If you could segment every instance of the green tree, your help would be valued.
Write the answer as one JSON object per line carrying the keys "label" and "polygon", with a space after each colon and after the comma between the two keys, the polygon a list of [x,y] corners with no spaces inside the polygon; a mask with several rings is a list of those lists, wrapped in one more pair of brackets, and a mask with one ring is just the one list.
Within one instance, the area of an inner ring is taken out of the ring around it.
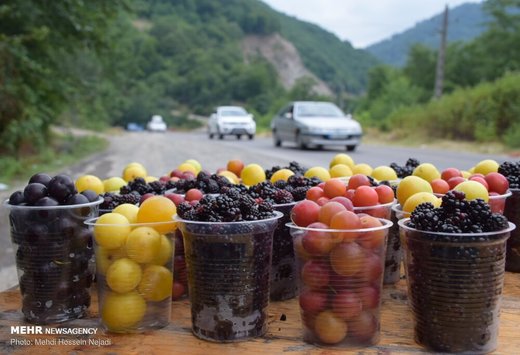
{"label": "green tree", "polygon": [[421,101],[428,101],[432,95],[434,86],[436,65],[436,53],[432,50],[425,46],[420,44],[417,44],[412,46],[409,52],[406,64],[403,69],[403,72],[406,76],[412,85],[416,86],[423,89],[424,93],[421,97]]}
{"label": "green tree", "polygon": [[0,7],[0,149],[14,154],[23,141],[34,146],[44,144],[49,125],[57,118],[67,104],[67,91],[75,86],[82,85],[82,81],[68,77],[69,71],[63,71],[64,58],[71,58],[85,52],[100,53],[109,49],[116,39],[107,35],[109,29],[120,14],[127,9],[126,1],[112,1],[108,2],[100,0],[85,1],[77,0],[51,1],[21,0],[4,0]]}

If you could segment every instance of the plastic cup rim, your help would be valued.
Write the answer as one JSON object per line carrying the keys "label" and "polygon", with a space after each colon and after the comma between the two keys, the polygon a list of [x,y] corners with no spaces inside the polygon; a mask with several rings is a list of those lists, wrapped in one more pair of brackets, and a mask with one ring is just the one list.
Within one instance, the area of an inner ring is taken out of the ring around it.
{"label": "plastic cup rim", "polygon": [[373,209],[390,207],[391,209],[393,205],[394,206],[397,201],[394,197],[394,199],[393,201],[388,203],[375,205],[369,206],[355,206],[353,207],[353,211],[365,210],[369,210]]}
{"label": "plastic cup rim", "polygon": [[[512,195],[512,191],[515,189],[508,189],[504,194],[496,195],[488,195],[488,199],[491,200],[505,199],[506,198]],[[446,194],[438,193],[433,193],[436,197],[441,198]],[[516,189],[519,190],[520,190],[520,189]],[[454,190],[449,190],[452,191]]]}
{"label": "plastic cup rim", "polygon": [[410,220],[410,218],[399,219],[398,223],[399,227],[401,227],[406,230],[411,231],[433,235],[441,236],[446,235],[455,235],[463,237],[467,237],[483,235],[497,235],[501,234],[508,233],[515,229],[516,225],[508,221],[508,228],[503,230],[490,232],[474,233],[451,233],[441,232],[425,231],[412,228],[406,225]]}
{"label": "plastic cup rim", "polygon": [[304,227],[298,226],[292,222],[284,224],[289,228],[294,229],[305,231],[325,232],[338,233],[342,233],[346,232],[353,233],[361,233],[370,232],[388,229],[393,225],[393,222],[389,220],[381,218],[377,219],[384,224],[381,226],[362,229],[334,229],[314,228]]}
{"label": "plastic cup rim", "polygon": [[288,207],[292,205],[294,205],[302,201],[293,201],[293,202],[278,204],[272,204],[273,208]]}
{"label": "plastic cup rim", "polygon": [[252,224],[256,224],[274,221],[284,216],[283,212],[276,211],[272,211],[276,216],[265,219],[250,221],[241,221],[221,222],[217,222],[195,221],[182,219],[177,213],[172,217],[174,222],[196,225],[235,225]]}
{"label": "plastic cup rim", "polygon": [[136,227],[151,226],[149,227],[167,225],[171,225],[175,223],[174,221],[150,222],[128,223],[129,224],[107,223],[95,223],[102,217],[96,217],[94,218],[90,218],[83,222],[85,224],[89,226],[128,226],[132,228]]}
{"label": "plastic cup rim", "polygon": [[9,204],[9,199],[4,200],[3,205],[6,209],[14,210],[18,209],[20,210],[24,209],[29,210],[50,210],[71,209],[76,208],[91,207],[99,205],[105,200],[101,196],[95,201],[82,204],[68,205],[47,206],[43,206],[13,205]]}

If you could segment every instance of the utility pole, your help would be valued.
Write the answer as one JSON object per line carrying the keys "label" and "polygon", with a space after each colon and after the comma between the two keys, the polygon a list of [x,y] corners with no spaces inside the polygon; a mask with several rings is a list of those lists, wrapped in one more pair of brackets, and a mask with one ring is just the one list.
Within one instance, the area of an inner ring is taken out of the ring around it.
{"label": "utility pole", "polygon": [[446,52],[447,33],[448,27],[448,5],[446,5],[443,18],[443,22],[441,32],[441,41],[438,53],[435,82],[434,98],[439,98],[442,96],[444,76],[444,71]]}

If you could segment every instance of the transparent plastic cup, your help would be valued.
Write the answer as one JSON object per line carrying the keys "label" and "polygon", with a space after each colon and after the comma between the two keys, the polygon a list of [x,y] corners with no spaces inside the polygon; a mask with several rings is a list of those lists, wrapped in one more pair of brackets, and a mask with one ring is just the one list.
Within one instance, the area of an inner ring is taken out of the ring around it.
{"label": "transparent plastic cup", "polygon": [[[116,333],[138,333],[167,326],[170,321],[173,279],[173,266],[174,244],[173,240],[176,226],[174,222],[165,222],[124,224],[108,224],[98,223],[98,217],[84,222],[91,228],[94,238],[94,246],[96,261],[96,275],[100,320],[102,328],[108,331]],[[111,239],[118,239],[120,243],[106,243]]]}
{"label": "transparent plastic cup", "polygon": [[397,283],[401,277],[401,264],[403,259],[403,255],[399,231],[398,220],[409,216],[409,213],[402,211],[401,204],[396,203],[391,206],[391,220],[393,224],[389,231],[385,261],[384,278],[383,283],[386,285],[392,285]]}
{"label": "transparent plastic cup", "polygon": [[273,238],[273,251],[271,267],[270,296],[270,301],[281,301],[294,298],[297,294],[297,281],[296,266],[294,254],[293,243],[289,228],[285,225],[291,221],[290,213],[296,202],[293,203],[273,205],[275,210],[284,214],[278,221],[278,225],[275,230]]}
{"label": "transparent plastic cup", "polygon": [[515,226],[511,222],[508,229],[496,232],[478,233],[442,233],[421,231],[408,227],[409,219],[401,219],[398,223],[400,228],[402,241],[405,253],[405,267],[408,284],[408,294],[414,320],[414,331],[415,341],[431,351],[450,352],[474,354],[491,352],[497,348],[500,306],[503,285],[506,250],[506,242]]}
{"label": "transparent plastic cup", "polygon": [[497,213],[504,214],[504,212],[506,204],[507,199],[511,196],[512,196],[512,193],[509,189],[505,194],[499,195],[493,195],[489,196],[489,200],[488,202],[493,213]]}
{"label": "transparent plastic cup", "polygon": [[184,238],[184,244],[188,275],[189,297],[191,305],[192,333],[200,339],[217,342],[231,342],[242,341],[264,335],[267,329],[267,308],[269,301],[270,268],[272,256],[273,235],[279,219],[283,214],[276,211],[273,218],[255,221],[229,222],[204,222],[184,220],[176,215],[174,219],[178,222]]}
{"label": "transparent plastic cup", "polygon": [[94,277],[94,268],[92,236],[83,221],[98,215],[98,207],[102,202],[102,198],[97,201],[78,205],[63,205],[50,207],[10,205],[7,200],[3,206],[9,210],[9,218],[11,238],[16,255],[16,264],[22,301],[22,312],[29,323],[38,324],[58,323],[82,317],[90,305],[89,289]]}
{"label": "transparent plastic cup", "polygon": [[181,230],[177,229],[175,232],[174,243],[175,243],[174,266],[174,279],[172,299],[177,300],[187,297],[188,291],[187,269],[184,252],[184,245],[183,236]]}
{"label": "transparent plastic cup", "polygon": [[[316,345],[340,348],[349,348],[370,346],[379,342],[380,332],[380,308],[386,243],[388,231],[392,224],[389,220],[379,219],[382,225],[366,229],[348,230],[319,229],[300,227],[288,223],[292,235],[299,273],[299,300],[303,330],[303,338],[305,342]],[[309,244],[317,237],[330,241],[330,252],[311,255]]]}
{"label": "transparent plastic cup", "polygon": [[[512,272],[520,272],[520,229],[518,228],[511,232],[511,237],[507,240],[506,270]],[[518,226],[520,225],[520,189],[510,189],[512,195],[508,197],[505,203],[504,215],[506,216],[508,220]]]}
{"label": "transparent plastic cup", "polygon": [[[500,195],[490,195],[489,198],[488,203],[490,207],[492,213],[495,213],[504,214],[505,207],[506,205],[506,201],[512,194],[511,190],[509,190],[505,193]],[[435,197],[441,198],[445,195],[444,194],[438,193],[434,193]]]}
{"label": "transparent plastic cup", "polygon": [[353,209],[354,213],[361,214],[359,213],[364,213],[372,216],[378,218],[388,219],[389,220],[391,216],[391,210],[392,206],[397,202],[393,200],[393,202],[371,206],[361,207],[354,207]]}

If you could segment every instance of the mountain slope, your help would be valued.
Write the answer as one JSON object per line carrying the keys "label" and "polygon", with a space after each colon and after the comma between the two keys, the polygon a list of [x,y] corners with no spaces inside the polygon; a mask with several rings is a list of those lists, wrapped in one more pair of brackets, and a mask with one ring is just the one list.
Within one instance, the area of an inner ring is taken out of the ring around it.
{"label": "mountain slope", "polygon": [[319,78],[305,67],[298,52],[292,43],[283,38],[282,36],[277,33],[276,34],[265,36],[250,35],[245,37],[242,42],[242,49],[244,52],[246,60],[250,63],[257,56],[261,56],[268,60],[274,67],[282,84],[285,89],[291,89],[299,79],[306,77],[312,78],[316,83],[313,88],[316,93],[322,95],[332,96],[333,94],[330,88]]}
{"label": "mountain slope", "polygon": [[[440,13],[432,18],[417,23],[414,27],[403,32],[392,36],[390,38],[367,47],[366,50],[372,54],[381,61],[387,64],[395,66],[402,66],[405,64],[409,49],[414,43],[420,43],[432,48],[438,48],[440,41],[440,31],[444,12],[439,2]],[[491,18],[484,12],[482,3],[466,3],[449,10],[448,21],[448,42],[461,41],[469,41],[476,37],[486,30],[486,24]]]}

